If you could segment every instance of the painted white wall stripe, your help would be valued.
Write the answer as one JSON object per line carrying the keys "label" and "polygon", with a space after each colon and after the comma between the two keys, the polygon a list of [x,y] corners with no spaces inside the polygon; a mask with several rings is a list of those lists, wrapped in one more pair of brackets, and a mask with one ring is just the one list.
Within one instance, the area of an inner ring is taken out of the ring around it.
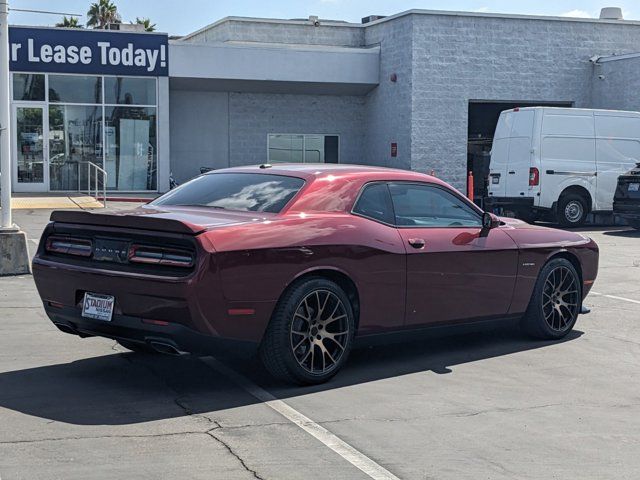
{"label": "painted white wall stripe", "polygon": [[229,368],[213,357],[207,357],[200,359],[206,364],[215,370],[223,374],[251,395],[314,437],[374,480],[399,480],[399,478],[347,443],[290,406],[283,401],[278,399],[242,375]]}
{"label": "painted white wall stripe", "polygon": [[623,297],[612,295],[600,293],[598,292],[590,291],[589,294],[592,294],[597,296],[601,296],[609,298],[628,302],[636,304],[640,304],[640,301]]}

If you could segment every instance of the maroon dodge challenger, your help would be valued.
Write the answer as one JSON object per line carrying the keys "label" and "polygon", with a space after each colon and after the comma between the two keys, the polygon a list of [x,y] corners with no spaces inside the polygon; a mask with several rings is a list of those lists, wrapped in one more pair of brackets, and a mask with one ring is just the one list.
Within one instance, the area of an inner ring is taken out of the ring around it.
{"label": "maroon dodge challenger", "polygon": [[346,165],[279,164],[226,169],[204,174],[139,208],[130,211],[103,213],[55,211],[43,234],[33,265],[34,278],[48,316],[61,331],[82,337],[99,336],[111,338],[132,351],[205,354],[215,352],[220,343],[239,342],[256,346],[267,369],[277,378],[303,384],[320,383],[332,377],[346,361],[354,341],[397,332],[413,333],[426,327],[518,318],[524,331],[537,338],[559,339],[571,331],[597,273],[599,249],[593,240],[578,233],[545,228],[483,212],[452,187],[433,177],[410,171]]}

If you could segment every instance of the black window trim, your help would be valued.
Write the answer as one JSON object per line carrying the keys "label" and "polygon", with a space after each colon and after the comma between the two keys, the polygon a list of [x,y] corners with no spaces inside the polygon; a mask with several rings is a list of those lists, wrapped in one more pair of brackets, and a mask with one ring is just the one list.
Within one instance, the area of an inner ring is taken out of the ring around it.
{"label": "black window trim", "polygon": [[[375,180],[363,184],[355,200],[350,213],[357,216],[388,226],[399,229],[414,229],[419,228],[423,229],[452,228],[458,229],[465,228],[482,228],[482,214],[478,210],[479,208],[465,197],[462,196],[454,190],[438,184],[429,182],[422,182],[411,180]],[[354,211],[355,208],[364,190],[370,185],[384,183],[388,190],[389,196],[391,200],[391,205],[394,221],[396,217],[395,212],[395,208],[393,204],[393,198],[389,189],[389,185],[394,184],[403,184],[416,185],[431,188],[436,188],[451,194],[456,198],[466,205],[478,216],[479,226],[472,226],[456,225],[450,226],[404,225],[390,224]]]}
{"label": "black window trim", "polygon": [[389,181],[385,180],[376,180],[374,181],[370,181],[363,184],[356,198],[350,211],[351,214],[356,216],[370,220],[383,225],[392,227],[397,228],[396,224],[385,222],[379,219],[374,218],[355,211],[354,211],[362,195],[366,189],[370,186],[380,184],[384,184],[387,188],[388,193],[393,217],[395,220],[395,211],[393,205],[393,203],[389,189],[388,190]]}

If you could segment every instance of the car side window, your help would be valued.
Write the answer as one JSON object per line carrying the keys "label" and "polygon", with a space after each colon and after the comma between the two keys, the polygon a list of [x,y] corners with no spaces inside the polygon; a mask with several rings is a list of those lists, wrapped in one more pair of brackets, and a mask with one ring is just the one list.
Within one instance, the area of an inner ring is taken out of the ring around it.
{"label": "car side window", "polygon": [[366,186],[359,197],[353,209],[353,213],[375,220],[389,224],[394,224],[394,214],[388,187],[385,183],[375,183]]}
{"label": "car side window", "polygon": [[467,227],[480,227],[482,223],[481,216],[468,205],[456,196],[442,188],[434,186],[404,183],[393,183],[389,185],[395,217],[395,225],[402,227],[454,227],[458,226]]}

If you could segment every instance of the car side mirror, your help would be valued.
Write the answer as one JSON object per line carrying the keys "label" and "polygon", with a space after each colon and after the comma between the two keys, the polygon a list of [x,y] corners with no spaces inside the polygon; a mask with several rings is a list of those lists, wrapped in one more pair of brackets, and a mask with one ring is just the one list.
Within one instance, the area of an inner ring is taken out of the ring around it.
{"label": "car side mirror", "polygon": [[482,226],[483,230],[489,230],[497,227],[500,225],[500,221],[497,216],[493,214],[488,212],[484,212],[482,216]]}

